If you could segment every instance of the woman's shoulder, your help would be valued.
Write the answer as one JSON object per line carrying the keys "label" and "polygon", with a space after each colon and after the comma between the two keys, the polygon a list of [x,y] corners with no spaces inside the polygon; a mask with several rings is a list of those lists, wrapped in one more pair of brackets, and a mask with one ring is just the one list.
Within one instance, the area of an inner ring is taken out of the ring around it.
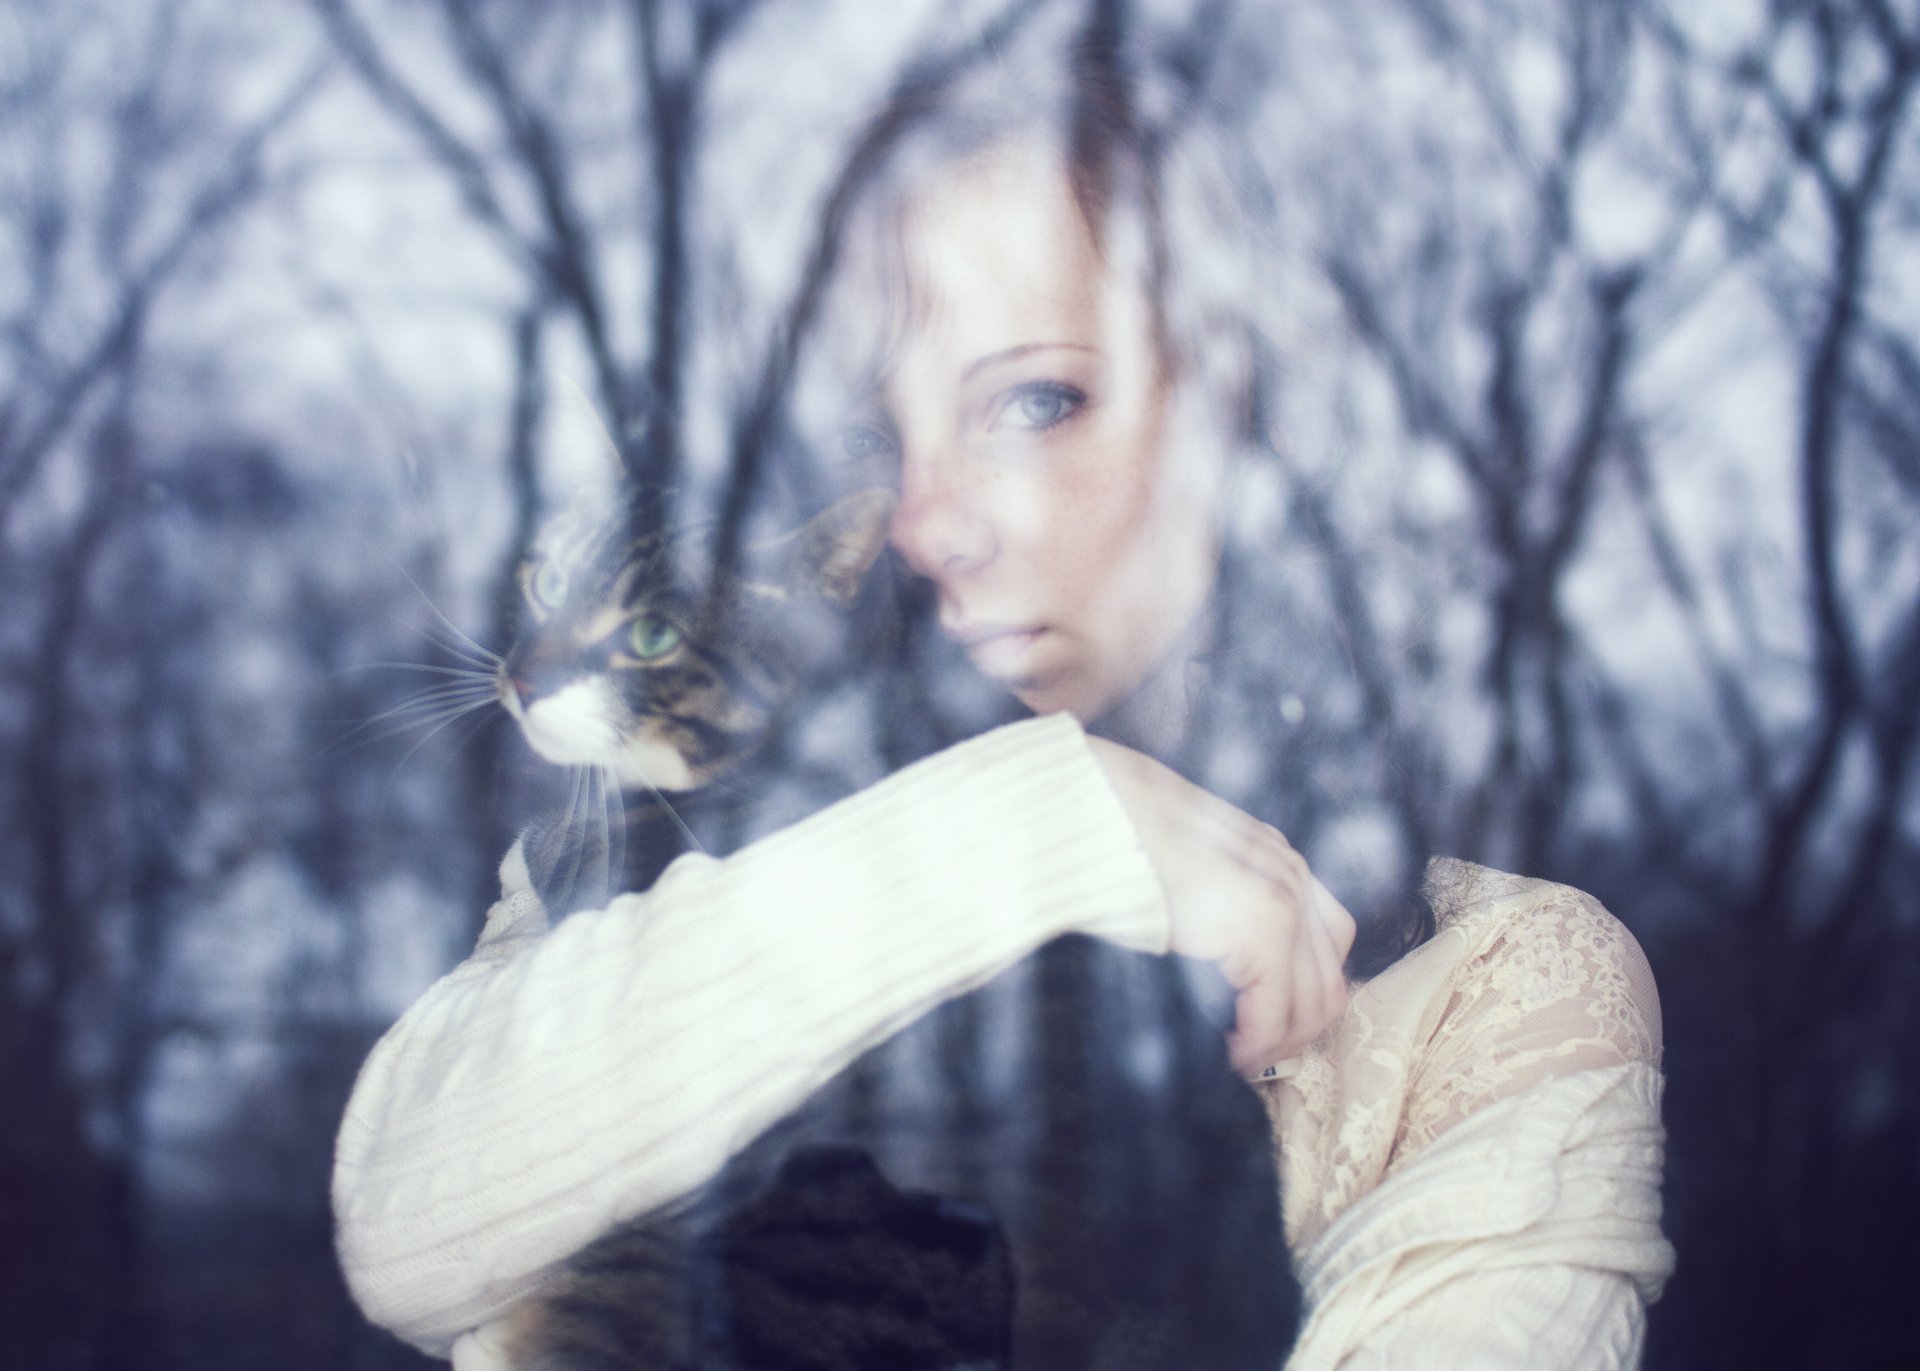
{"label": "woman's shoulder", "polygon": [[1511,874],[1444,856],[1429,862],[1422,892],[1434,911],[1439,937],[1454,942],[1446,1005],[1438,1026],[1460,1028],[1462,1019],[1525,1022],[1544,1014],[1564,1019],[1569,1029],[1586,1022],[1614,1042],[1625,1059],[1657,1061],[1661,1044],[1660,1004],[1649,963],[1635,936],[1592,895],[1569,885]]}
{"label": "woman's shoulder", "polygon": [[1419,1042],[1408,1095],[1404,1143],[1408,1152],[1469,1114],[1545,1081],[1585,1070],[1637,1064],[1656,1068],[1662,1050],[1659,1000],[1647,959],[1631,932],[1595,898],[1571,886],[1513,875],[1450,859],[1437,859],[1429,868],[1425,891],[1440,929],[1434,941],[1409,957],[1432,955],[1444,968]]}
{"label": "woman's shoulder", "polygon": [[1423,891],[1436,916],[1436,934],[1355,990],[1347,1012],[1330,1036],[1302,1058],[1277,1068],[1263,1089],[1283,1151],[1289,1230],[1296,1241],[1309,1240],[1356,1200],[1408,1165],[1444,1133],[1499,1104],[1545,1084],[1591,1071],[1590,1082],[1625,1092],[1657,1118],[1660,1015],[1651,972],[1634,936],[1596,900],[1577,888],[1448,859],[1430,862]]}
{"label": "woman's shoulder", "polygon": [[1595,897],[1576,887],[1545,879],[1515,874],[1454,857],[1437,856],[1428,860],[1419,891],[1432,909],[1439,929],[1456,928],[1475,935],[1528,934],[1560,922],[1582,927],[1593,933],[1631,940],[1631,935]]}

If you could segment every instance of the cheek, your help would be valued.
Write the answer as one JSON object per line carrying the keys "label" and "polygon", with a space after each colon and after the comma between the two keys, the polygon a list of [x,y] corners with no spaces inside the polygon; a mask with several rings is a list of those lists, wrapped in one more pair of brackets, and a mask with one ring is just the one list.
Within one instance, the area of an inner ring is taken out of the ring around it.
{"label": "cheek", "polygon": [[1142,562],[1151,562],[1166,549],[1164,496],[1158,479],[1160,464],[1156,447],[1138,442],[1112,441],[1101,445],[1081,461],[1062,469],[1050,493],[1053,544],[1061,553],[1058,571],[1097,591],[1102,582],[1122,583],[1131,579]]}
{"label": "cheek", "polygon": [[1112,688],[1123,689],[1128,679],[1155,659],[1204,601],[1218,555],[1208,501],[1185,489],[1172,488],[1160,461],[1142,460],[1109,467],[1102,479],[1090,479],[1063,495],[1062,508],[1068,510],[1058,544],[1062,555],[1052,568],[1053,577],[1094,660],[1090,669],[1113,676]]}

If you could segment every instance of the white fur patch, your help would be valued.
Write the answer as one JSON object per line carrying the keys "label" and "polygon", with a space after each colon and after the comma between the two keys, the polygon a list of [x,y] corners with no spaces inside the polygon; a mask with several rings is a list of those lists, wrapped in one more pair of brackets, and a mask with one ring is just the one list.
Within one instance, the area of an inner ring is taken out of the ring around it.
{"label": "white fur patch", "polygon": [[650,730],[624,743],[616,720],[619,707],[611,687],[601,678],[582,678],[526,707],[521,723],[531,748],[542,758],[560,765],[586,765],[610,767],[622,786],[630,789],[687,790],[703,783],[677,748]]}
{"label": "white fur patch", "polygon": [[633,788],[651,787],[663,791],[687,790],[701,783],[678,749],[660,739],[650,732],[628,743],[614,764],[614,772],[623,785]]}
{"label": "white fur patch", "polygon": [[521,725],[531,747],[540,757],[560,765],[617,765],[620,737],[615,721],[611,692],[604,682],[584,678],[532,703],[525,710]]}
{"label": "white fur patch", "polygon": [[531,874],[524,852],[524,836],[517,837],[505,856],[499,868],[499,878],[504,897],[530,892],[534,889]]}

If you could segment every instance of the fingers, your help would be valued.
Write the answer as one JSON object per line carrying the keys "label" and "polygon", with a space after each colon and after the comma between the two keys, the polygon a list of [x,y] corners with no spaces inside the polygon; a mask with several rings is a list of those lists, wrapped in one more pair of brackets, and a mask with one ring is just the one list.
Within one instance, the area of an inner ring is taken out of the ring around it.
{"label": "fingers", "polygon": [[1248,1078],[1256,1078],[1269,1066],[1285,1058],[1286,1028],[1290,1013],[1288,1002],[1289,990],[1279,978],[1261,978],[1241,989],[1235,1000],[1235,1024],[1226,1039],[1230,1062],[1235,1071]]}
{"label": "fingers", "polygon": [[1273,1063],[1298,1054],[1322,1034],[1345,1010],[1348,992],[1342,966],[1353,937],[1352,918],[1311,873],[1302,858],[1279,833],[1267,829],[1272,838],[1259,865],[1270,886],[1271,904],[1252,944],[1265,954],[1240,985],[1235,1031],[1228,1040],[1235,1069],[1255,1077]]}
{"label": "fingers", "polygon": [[1347,987],[1342,970],[1344,951],[1336,939],[1336,926],[1316,897],[1321,888],[1317,880],[1309,876],[1306,892],[1309,907],[1302,915],[1306,930],[1307,955],[1298,959],[1302,975],[1308,983],[1298,991],[1297,1009],[1294,1017],[1292,1050],[1296,1052],[1305,1048],[1339,1017],[1345,1008]]}
{"label": "fingers", "polygon": [[1330,930],[1336,961],[1342,965],[1351,950],[1357,934],[1357,925],[1350,912],[1317,878],[1308,874],[1317,911]]}
{"label": "fingers", "polygon": [[1311,873],[1305,861],[1281,833],[1139,753],[1093,738],[1093,749],[1131,822],[1167,896],[1172,951],[1215,961],[1236,992],[1236,1025],[1227,1042],[1236,1068],[1251,1076],[1305,1048],[1344,1011],[1348,991],[1340,968],[1353,938],[1352,919]]}
{"label": "fingers", "polygon": [[1324,952],[1326,942],[1318,919],[1308,913],[1303,915],[1302,936],[1296,940],[1295,953],[1290,968],[1292,975],[1292,998],[1283,1055],[1292,1055],[1311,1041],[1313,1026],[1321,1022],[1325,997]]}

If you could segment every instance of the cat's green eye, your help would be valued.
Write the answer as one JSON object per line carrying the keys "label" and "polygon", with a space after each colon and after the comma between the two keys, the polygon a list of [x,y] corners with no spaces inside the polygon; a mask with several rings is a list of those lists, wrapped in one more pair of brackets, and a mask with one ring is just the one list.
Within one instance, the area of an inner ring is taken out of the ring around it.
{"label": "cat's green eye", "polygon": [[567,576],[565,570],[555,562],[543,561],[534,570],[529,583],[530,592],[536,605],[549,610],[557,609],[564,600],[567,588]]}
{"label": "cat's green eye", "polygon": [[680,629],[663,617],[651,614],[642,616],[634,622],[630,635],[631,647],[636,656],[643,661],[653,660],[665,656],[678,646],[681,640]]}

